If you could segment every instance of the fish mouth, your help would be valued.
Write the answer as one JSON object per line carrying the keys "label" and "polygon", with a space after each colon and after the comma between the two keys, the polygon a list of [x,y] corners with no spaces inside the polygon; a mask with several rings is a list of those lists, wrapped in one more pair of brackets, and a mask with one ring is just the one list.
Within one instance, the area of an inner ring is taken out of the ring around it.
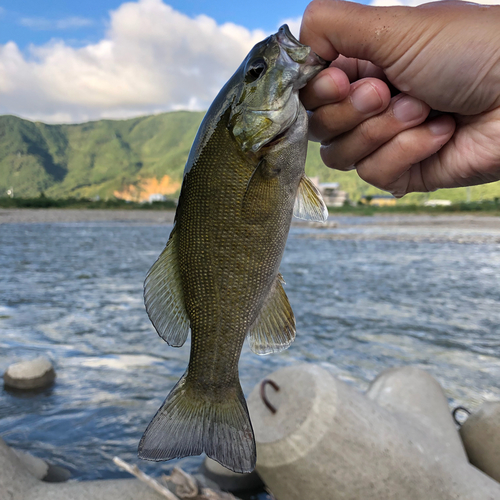
{"label": "fish mouth", "polygon": [[297,40],[291,32],[287,24],[281,26],[276,34],[276,38],[281,47],[284,49],[293,61],[302,65],[319,67],[324,68],[328,67],[330,63],[318,55],[308,46],[303,44]]}
{"label": "fish mouth", "polygon": [[280,43],[285,44],[288,42],[296,46],[305,47],[305,45],[298,41],[291,32],[288,25],[287,24],[283,24],[279,29],[277,34],[277,38]]}

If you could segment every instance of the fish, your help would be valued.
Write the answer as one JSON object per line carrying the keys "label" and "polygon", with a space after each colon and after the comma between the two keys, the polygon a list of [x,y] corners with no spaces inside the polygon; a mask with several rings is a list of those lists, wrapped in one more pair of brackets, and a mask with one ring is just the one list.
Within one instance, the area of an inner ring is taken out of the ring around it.
{"label": "fish", "polygon": [[295,338],[296,328],[293,312],[283,287],[284,281],[279,269],[293,215],[305,219],[324,222],[329,214],[318,190],[304,172],[307,149],[308,115],[299,99],[299,89],[329,64],[292,35],[286,24],[277,32],[255,45],[212,103],[201,124],[187,159],[172,231],[165,248],[146,276],[144,287],[144,299],[147,313],[159,336],[171,346],[181,347],[191,331],[191,347],[188,367],[150,423],[140,441],[138,454],[141,459],[161,461],[204,453],[225,467],[239,473],[250,473],[256,465],[255,439],[244,395],[239,380],[238,364],[244,341],[248,337],[252,351],[262,355],[285,350]]}

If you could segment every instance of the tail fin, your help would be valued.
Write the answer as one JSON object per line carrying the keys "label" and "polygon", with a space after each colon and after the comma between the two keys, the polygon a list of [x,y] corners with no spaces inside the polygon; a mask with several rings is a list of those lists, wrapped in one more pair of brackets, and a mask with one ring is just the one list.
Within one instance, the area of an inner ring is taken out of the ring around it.
{"label": "tail fin", "polygon": [[147,460],[160,461],[205,453],[225,467],[235,472],[248,473],[254,469],[256,460],[255,440],[244,395],[239,385],[228,395],[201,393],[188,383],[185,374],[173,389],[147,428],[139,443],[139,457]]}

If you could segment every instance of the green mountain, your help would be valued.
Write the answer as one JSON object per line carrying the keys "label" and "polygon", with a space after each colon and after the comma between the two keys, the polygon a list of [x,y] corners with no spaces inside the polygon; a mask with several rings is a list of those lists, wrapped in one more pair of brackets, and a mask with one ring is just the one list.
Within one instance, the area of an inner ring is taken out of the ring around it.
{"label": "green mountain", "polygon": [[49,125],[25,120],[12,116],[0,116],[0,194],[13,187],[15,196],[36,196],[42,191],[50,197],[83,196],[87,197],[98,195],[102,198],[111,198],[115,191],[119,191],[132,184],[137,184],[141,179],[162,178],[166,175],[175,180],[180,180],[191,144],[204,114],[200,112],[176,112],[125,120],[105,120],[73,125]]}
{"label": "green mountain", "polygon": [[[180,111],[124,120],[103,120],[81,124],[65,125],[50,125],[26,120],[13,116],[0,116],[0,196],[4,196],[7,190],[12,188],[16,197],[38,196],[42,192],[51,197],[91,197],[98,196],[104,199],[112,198],[116,195],[126,198],[139,198],[139,193],[161,192],[175,196],[178,192],[184,166],[194,137],[204,113]],[[321,162],[318,144],[310,143],[306,169],[309,176],[318,176],[321,182],[339,182],[342,189],[347,191],[352,199],[357,200],[363,195],[375,195],[383,192],[361,181],[355,172],[340,172],[328,169]],[[412,194],[405,197],[402,202],[421,202],[428,198],[441,198],[458,201],[500,198],[500,182],[480,186],[445,190],[429,194]]]}

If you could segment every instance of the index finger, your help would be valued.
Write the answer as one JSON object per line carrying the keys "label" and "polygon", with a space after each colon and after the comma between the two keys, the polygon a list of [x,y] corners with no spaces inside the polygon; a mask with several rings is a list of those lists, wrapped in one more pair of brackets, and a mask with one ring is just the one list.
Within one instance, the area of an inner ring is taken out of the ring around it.
{"label": "index finger", "polygon": [[300,92],[300,98],[305,108],[309,110],[313,110],[322,105],[335,103],[343,100],[348,96],[350,89],[350,84],[349,79],[343,71],[334,67],[329,67],[322,71],[303,88]]}

